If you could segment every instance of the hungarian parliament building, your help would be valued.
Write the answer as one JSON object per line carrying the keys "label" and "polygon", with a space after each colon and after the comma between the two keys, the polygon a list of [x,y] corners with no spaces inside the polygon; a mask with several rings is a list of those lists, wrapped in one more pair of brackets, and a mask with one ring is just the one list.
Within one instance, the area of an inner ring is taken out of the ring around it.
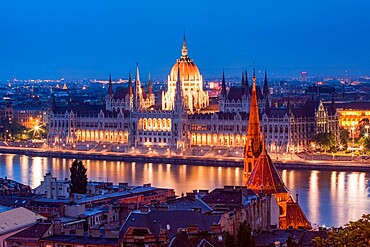
{"label": "hungarian parliament building", "polygon": [[[184,39],[180,58],[176,60],[168,76],[167,85],[167,91],[162,92],[161,102],[157,101],[149,80],[147,88],[142,87],[140,79],[139,69],[136,65],[135,79],[129,78],[128,87],[114,90],[110,78],[105,105],[76,105],[71,102],[67,105],[59,106],[54,101],[49,113],[49,128],[47,143],[49,147],[83,150],[101,150],[105,148],[111,151],[146,150],[165,150],[169,152],[180,152],[201,149],[218,149],[242,148],[246,145],[249,113],[252,85],[257,80],[254,71],[252,81],[249,81],[247,74],[243,74],[240,86],[232,86],[227,89],[224,74],[221,90],[218,96],[218,105],[210,104],[210,99],[207,91],[203,90],[203,78],[198,68],[194,62],[188,55],[188,50]],[[296,153],[308,150],[311,142],[317,133],[328,132],[339,133],[338,116],[334,103],[325,106],[320,100],[308,100],[304,105],[294,106],[289,103],[282,107],[274,107],[271,103],[271,97],[266,72],[261,87],[256,87],[261,132],[265,136],[266,148],[269,152],[288,153]]]}

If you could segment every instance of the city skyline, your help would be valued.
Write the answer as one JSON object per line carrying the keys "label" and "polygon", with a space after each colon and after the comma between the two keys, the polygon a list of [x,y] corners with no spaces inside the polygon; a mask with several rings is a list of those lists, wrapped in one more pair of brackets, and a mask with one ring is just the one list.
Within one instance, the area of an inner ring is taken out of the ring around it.
{"label": "city skyline", "polygon": [[209,3],[190,2],[180,7],[175,3],[168,1],[157,3],[146,1],[138,3],[123,3],[116,1],[102,4],[96,1],[57,4],[41,1],[31,3],[24,1],[2,3],[3,14],[0,18],[0,31],[4,34],[0,42],[0,51],[3,55],[0,59],[0,79],[4,81],[14,78],[62,78],[71,79],[94,78],[106,78],[109,73],[122,77],[134,70],[135,63],[139,62],[141,71],[149,71],[153,77],[164,78],[169,74],[168,69],[180,55],[183,36],[185,29],[190,57],[202,68],[201,73],[206,77],[219,77],[223,69],[228,76],[239,76],[242,70],[256,66],[269,71],[273,77],[289,77],[298,76],[301,71],[307,71],[309,75],[324,76],[355,76],[368,75],[370,50],[367,46],[370,40],[370,34],[361,30],[368,30],[370,23],[366,10],[370,4],[364,1],[355,1],[350,4],[330,0],[323,3],[298,3],[292,4],[287,1],[277,3],[269,2],[249,3],[240,1],[226,6],[220,1]]}

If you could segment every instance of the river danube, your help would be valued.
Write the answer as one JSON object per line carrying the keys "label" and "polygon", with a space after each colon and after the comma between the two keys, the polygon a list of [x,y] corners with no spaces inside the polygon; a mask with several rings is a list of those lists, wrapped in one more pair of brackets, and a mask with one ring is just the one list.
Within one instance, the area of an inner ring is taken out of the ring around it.
{"label": "river danube", "polygon": [[[284,170],[279,170],[283,180],[294,196],[298,190],[300,204],[312,224],[331,226],[340,226],[351,220],[359,219],[362,214],[370,213],[370,173],[360,172],[295,170]],[[127,182],[131,185],[141,185],[145,183],[150,183],[154,186],[169,188],[174,188],[177,195],[196,189],[212,189],[226,185],[242,185],[242,168],[220,167],[142,163],[130,163],[107,161],[99,161],[87,160],[82,162],[87,167],[89,180],[98,181],[110,181],[115,183],[122,182]],[[69,167],[72,161],[67,159],[35,157],[7,154],[0,154],[0,177],[7,177],[32,187],[38,186],[43,179],[43,175],[49,171],[60,180],[69,177]]]}

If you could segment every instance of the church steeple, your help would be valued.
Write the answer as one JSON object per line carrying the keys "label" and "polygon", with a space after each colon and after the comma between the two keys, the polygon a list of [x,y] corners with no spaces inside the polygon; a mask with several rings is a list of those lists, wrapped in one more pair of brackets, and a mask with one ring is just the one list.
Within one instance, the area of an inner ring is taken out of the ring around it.
{"label": "church steeple", "polygon": [[244,185],[248,180],[249,176],[262,150],[262,141],[260,129],[260,124],[258,107],[257,96],[256,83],[255,68],[253,71],[252,88],[249,114],[248,129],[246,141],[246,145],[244,155]]}
{"label": "church steeple", "polygon": [[222,82],[221,95],[225,98],[226,96],[226,92],[227,94],[226,89],[225,75],[223,70]]}

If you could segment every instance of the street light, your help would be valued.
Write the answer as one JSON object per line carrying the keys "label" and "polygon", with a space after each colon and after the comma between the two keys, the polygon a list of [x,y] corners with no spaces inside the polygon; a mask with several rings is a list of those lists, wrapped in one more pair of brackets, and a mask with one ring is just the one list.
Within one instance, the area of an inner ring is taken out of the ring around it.
{"label": "street light", "polygon": [[366,138],[369,137],[369,128],[370,126],[369,125],[365,125],[366,132],[365,135]]}

